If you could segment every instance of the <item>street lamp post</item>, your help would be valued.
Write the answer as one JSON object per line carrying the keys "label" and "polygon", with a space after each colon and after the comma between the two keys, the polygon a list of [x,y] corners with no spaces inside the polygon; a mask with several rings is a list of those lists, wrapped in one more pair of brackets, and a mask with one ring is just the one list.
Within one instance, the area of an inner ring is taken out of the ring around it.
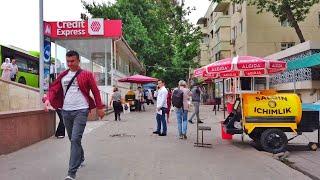
{"label": "street lamp post", "polygon": [[42,101],[41,100],[44,94],[44,86],[43,88],[44,82],[44,60],[43,62],[44,56],[44,45],[43,22],[43,0],[39,0],[39,29],[40,49],[39,66],[39,79],[40,97],[40,105],[42,105]]}

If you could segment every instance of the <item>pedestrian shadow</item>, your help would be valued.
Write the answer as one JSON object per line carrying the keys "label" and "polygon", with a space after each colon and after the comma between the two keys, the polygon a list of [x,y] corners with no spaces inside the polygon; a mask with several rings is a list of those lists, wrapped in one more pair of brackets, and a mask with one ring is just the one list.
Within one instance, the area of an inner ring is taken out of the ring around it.
{"label": "pedestrian shadow", "polygon": [[287,150],[291,152],[295,152],[308,151],[312,151],[309,146],[308,144],[288,144],[287,146]]}

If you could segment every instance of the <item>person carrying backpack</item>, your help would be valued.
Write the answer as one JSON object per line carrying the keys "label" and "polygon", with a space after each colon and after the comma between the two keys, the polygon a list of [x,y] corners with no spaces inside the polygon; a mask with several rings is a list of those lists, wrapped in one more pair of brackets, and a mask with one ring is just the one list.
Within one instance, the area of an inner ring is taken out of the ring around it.
{"label": "person carrying backpack", "polygon": [[189,104],[188,102],[191,95],[191,93],[187,86],[186,82],[184,80],[180,80],[178,84],[178,88],[175,89],[172,94],[172,104],[176,109],[176,113],[178,126],[178,130],[179,138],[182,139],[187,139],[187,120],[188,118],[187,117],[189,108]]}

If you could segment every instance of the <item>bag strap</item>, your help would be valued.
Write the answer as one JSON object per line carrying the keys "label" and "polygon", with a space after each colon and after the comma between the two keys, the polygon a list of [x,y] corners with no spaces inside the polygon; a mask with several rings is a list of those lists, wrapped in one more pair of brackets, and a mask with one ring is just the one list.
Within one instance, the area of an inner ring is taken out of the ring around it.
{"label": "bag strap", "polygon": [[79,69],[76,73],[72,78],[67,86],[65,94],[65,97],[68,91],[71,86],[71,85],[76,77],[79,75],[82,70],[83,69]]}

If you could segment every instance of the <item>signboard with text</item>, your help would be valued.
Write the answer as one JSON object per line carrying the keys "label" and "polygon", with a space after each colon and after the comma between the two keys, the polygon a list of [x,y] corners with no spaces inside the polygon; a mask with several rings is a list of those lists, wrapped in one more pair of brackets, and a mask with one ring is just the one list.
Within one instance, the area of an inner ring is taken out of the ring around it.
{"label": "signboard with text", "polygon": [[92,37],[113,38],[118,38],[122,36],[122,21],[120,20],[105,20],[101,18],[96,18],[94,19],[90,19],[87,21],[67,21],[49,22],[45,22],[44,27],[44,34],[47,36],[51,37],[53,39],[67,39],[88,38]]}

